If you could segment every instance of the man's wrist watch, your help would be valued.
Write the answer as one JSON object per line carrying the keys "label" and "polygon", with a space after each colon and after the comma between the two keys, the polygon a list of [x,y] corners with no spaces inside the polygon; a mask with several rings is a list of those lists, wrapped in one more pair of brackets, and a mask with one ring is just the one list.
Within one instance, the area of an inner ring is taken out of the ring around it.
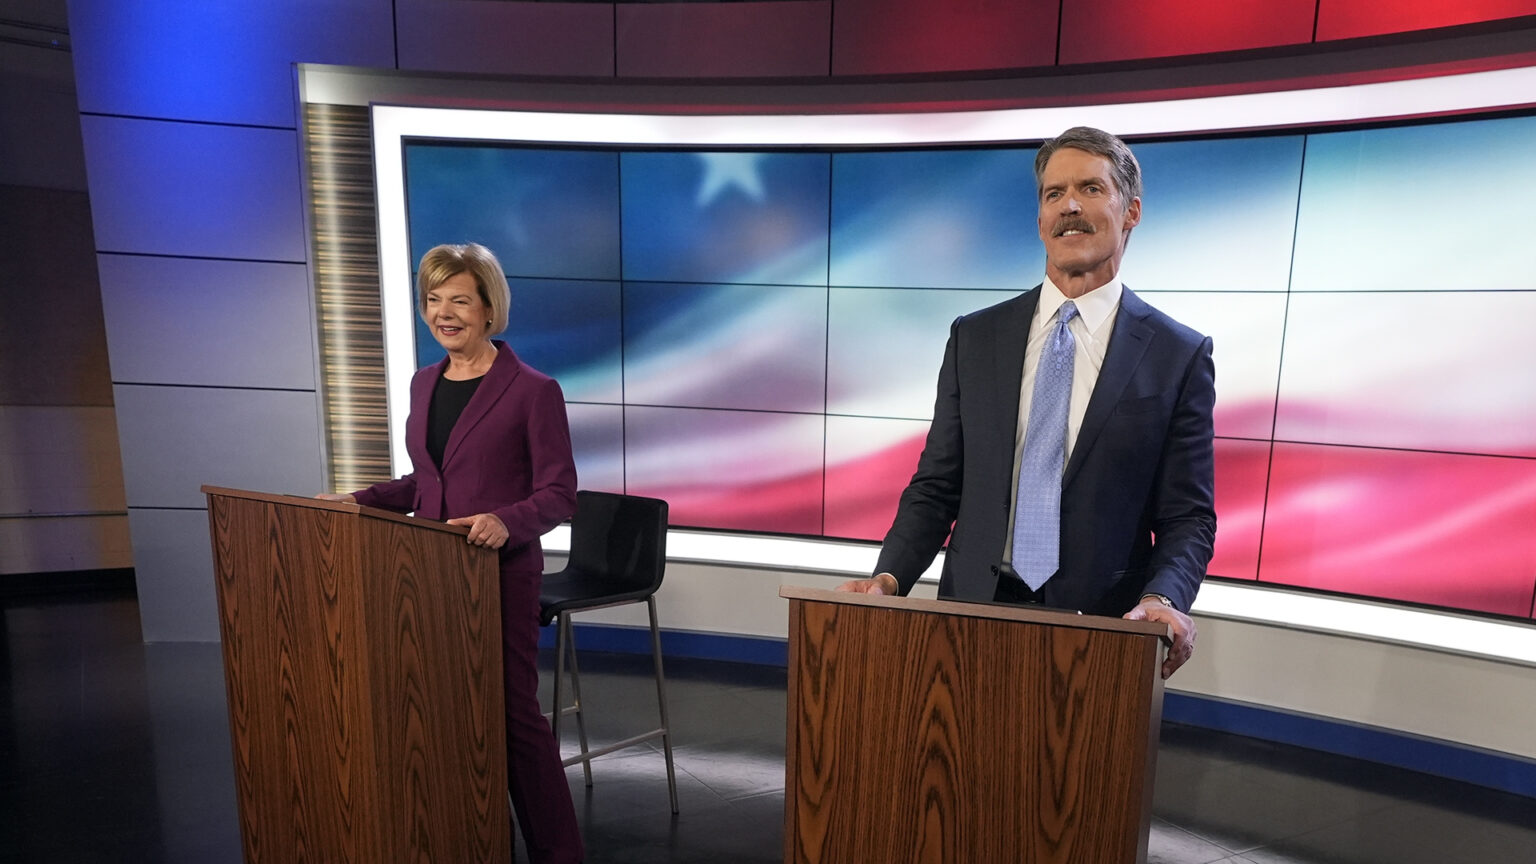
{"label": "man's wrist watch", "polygon": [[1141,600],[1153,599],[1170,608],[1176,608],[1170,598],[1160,594],[1154,593],[1143,594]]}

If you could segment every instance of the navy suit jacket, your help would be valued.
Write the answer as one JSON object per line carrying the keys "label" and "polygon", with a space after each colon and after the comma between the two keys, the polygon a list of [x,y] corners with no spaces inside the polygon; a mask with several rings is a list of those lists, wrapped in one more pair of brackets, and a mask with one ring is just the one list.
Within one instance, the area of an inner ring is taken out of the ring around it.
{"label": "navy suit jacket", "polygon": [[496,340],[497,356],[452,429],[440,471],[426,450],[428,414],[434,390],[449,359],[421,369],[413,376],[405,442],[414,470],[403,477],[354,493],[358,503],[440,520],[493,512],[505,524],[510,536],[501,552],[501,571],[543,572],[543,558],[539,538],[574,513],[577,482],[563,392],[553,379],[522,363],[506,344]]}
{"label": "navy suit jacket", "polygon": [[[1172,320],[1125,288],[1106,355],[1063,478],[1060,570],[1042,589],[1046,605],[1105,615],[1123,615],[1147,592],[1165,595],[1187,613],[1209,564],[1215,532],[1213,431],[1214,377],[1211,340]],[[939,590],[941,596],[990,602],[994,596],[1006,537],[1014,472],[1014,443],[1027,335],[1040,293],[1039,286],[1023,295],[957,319],[952,326],[939,378],[934,417],[916,472],[900,499],[897,515],[882,547],[876,572],[891,572],[907,594],[949,536],[950,540]]]}

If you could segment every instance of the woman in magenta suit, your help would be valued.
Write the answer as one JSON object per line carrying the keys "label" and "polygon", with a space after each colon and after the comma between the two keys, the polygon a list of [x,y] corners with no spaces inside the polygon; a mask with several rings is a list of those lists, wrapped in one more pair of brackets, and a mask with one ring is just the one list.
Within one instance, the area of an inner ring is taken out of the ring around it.
{"label": "woman in magenta suit", "polygon": [[436,246],[423,257],[418,274],[418,310],[448,357],[417,372],[412,381],[406,440],[414,471],[406,476],[347,495],[322,495],[469,527],[468,542],[499,550],[510,796],[532,863],[569,864],[583,858],[583,847],[557,745],[537,699],[538,592],[544,563],[539,538],[574,513],[576,479],[563,393],[555,381],[521,362],[506,343],[489,338],[507,327],[511,291],[497,259],[484,246],[469,244]]}

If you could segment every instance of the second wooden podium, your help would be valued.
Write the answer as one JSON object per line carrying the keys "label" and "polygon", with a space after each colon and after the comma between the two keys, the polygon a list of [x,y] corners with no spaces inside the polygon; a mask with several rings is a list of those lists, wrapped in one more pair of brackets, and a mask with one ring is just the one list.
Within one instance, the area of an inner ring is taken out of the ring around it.
{"label": "second wooden podium", "polygon": [[1130,864],[1145,860],[1162,695],[1160,639],[1168,637],[1168,626],[1031,608],[860,595],[786,586],[779,593],[790,600],[785,864],[864,862],[943,864]]}
{"label": "second wooden podium", "polygon": [[243,851],[246,862],[511,862],[505,750],[499,586],[496,553],[464,543],[466,529],[348,504],[204,486],[208,498]]}

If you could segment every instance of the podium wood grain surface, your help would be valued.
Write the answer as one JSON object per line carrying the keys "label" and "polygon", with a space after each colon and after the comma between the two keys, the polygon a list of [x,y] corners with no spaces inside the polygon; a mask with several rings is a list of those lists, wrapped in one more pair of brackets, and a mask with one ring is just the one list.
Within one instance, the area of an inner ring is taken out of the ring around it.
{"label": "podium wood grain surface", "polygon": [[808,862],[965,862],[969,864],[1123,864],[1145,861],[1162,691],[1159,642],[1170,632],[1165,625],[1026,608],[871,596],[787,587],[780,594],[790,599],[785,861],[789,864]]}
{"label": "podium wood grain surface", "polygon": [[243,850],[246,862],[511,862],[511,838],[507,801],[497,554],[464,543],[465,529],[344,503],[206,487],[209,508]]}

